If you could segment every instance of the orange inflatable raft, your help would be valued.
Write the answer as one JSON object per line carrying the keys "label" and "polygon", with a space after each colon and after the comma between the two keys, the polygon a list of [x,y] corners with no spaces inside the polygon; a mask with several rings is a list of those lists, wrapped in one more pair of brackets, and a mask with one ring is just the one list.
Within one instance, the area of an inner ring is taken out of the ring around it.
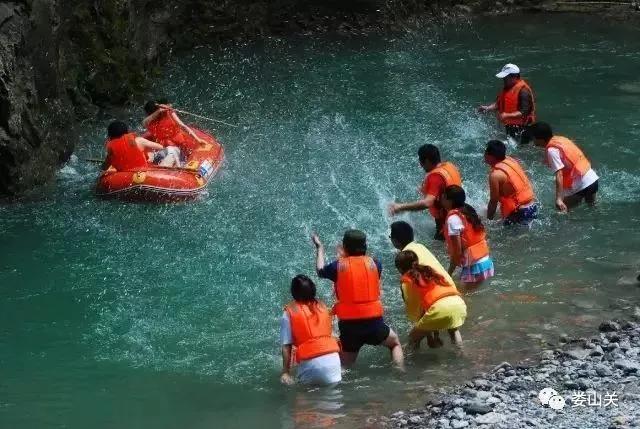
{"label": "orange inflatable raft", "polygon": [[199,147],[191,153],[184,167],[179,168],[161,167],[150,164],[146,167],[128,171],[118,171],[111,167],[106,170],[99,176],[96,187],[96,194],[102,198],[114,198],[131,201],[168,202],[192,200],[198,198],[205,190],[209,182],[215,175],[219,169],[224,159],[224,150],[221,144],[213,137],[200,130],[191,127],[199,136],[208,142],[206,146]]}

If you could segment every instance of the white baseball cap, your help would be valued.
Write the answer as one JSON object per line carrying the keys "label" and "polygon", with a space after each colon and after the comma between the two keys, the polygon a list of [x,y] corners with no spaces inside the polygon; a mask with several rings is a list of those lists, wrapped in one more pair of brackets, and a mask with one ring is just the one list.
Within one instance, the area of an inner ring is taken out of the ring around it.
{"label": "white baseball cap", "polygon": [[519,74],[520,70],[518,66],[514,64],[508,63],[510,64],[506,64],[498,74],[496,74],[496,77],[501,79],[511,74]]}

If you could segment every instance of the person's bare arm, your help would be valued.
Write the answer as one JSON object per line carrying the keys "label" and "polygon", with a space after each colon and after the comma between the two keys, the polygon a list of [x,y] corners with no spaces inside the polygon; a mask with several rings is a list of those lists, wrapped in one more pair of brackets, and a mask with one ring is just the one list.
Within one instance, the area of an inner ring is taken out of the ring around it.
{"label": "person's bare arm", "polygon": [[324,246],[321,241],[318,235],[314,233],[312,236],[312,241],[316,248],[316,258],[315,256],[316,270],[317,272],[323,269],[325,265],[325,251]]}
{"label": "person's bare arm", "polygon": [[110,150],[107,150],[107,154],[101,166],[101,170],[103,171],[108,169],[111,165],[111,162],[112,154]]}
{"label": "person's bare arm", "polygon": [[519,118],[523,116],[522,112],[518,111],[514,111],[516,112],[506,113],[504,112],[500,114],[500,119],[503,120],[513,118]]}
{"label": "person's bare arm", "polygon": [[167,111],[166,110],[166,109],[161,107],[156,110],[156,111],[144,118],[142,122],[144,127],[147,128],[149,123],[155,120],[162,114]]}
{"label": "person's bare arm", "polygon": [[562,171],[561,169],[555,172],[555,188],[556,200],[555,204],[557,209],[561,212],[567,212],[567,207],[563,200],[563,178]]}
{"label": "person's bare arm", "polygon": [[290,373],[291,369],[292,351],[292,345],[282,345],[282,365],[283,367],[280,379],[283,384],[290,385],[294,383],[294,380]]}
{"label": "person's bare arm", "polygon": [[389,214],[392,216],[399,213],[407,211],[418,211],[427,209],[433,205],[435,201],[435,197],[431,195],[426,195],[428,196],[424,198],[413,202],[405,203],[393,203],[389,205]]}
{"label": "person's bare arm", "polygon": [[450,254],[450,263],[448,272],[451,275],[457,266],[461,266],[462,260],[462,244],[460,236],[451,236],[449,245],[451,246],[449,250]]}
{"label": "person's bare arm", "polygon": [[200,138],[192,129],[182,122],[180,118],[178,116],[175,111],[171,112],[172,117],[180,127],[194,139],[199,143],[203,145],[208,143],[205,140]]}
{"label": "person's bare arm", "polygon": [[487,208],[487,218],[491,220],[494,219],[498,204],[500,195],[500,175],[495,171],[490,174],[489,181],[490,195],[490,199]]}
{"label": "person's bare arm", "polygon": [[478,112],[483,113],[497,110],[497,104],[498,103],[494,102],[488,105],[482,105],[478,107]]}
{"label": "person's bare arm", "polygon": [[145,148],[153,150],[161,150],[165,148],[160,144],[149,140],[142,137],[136,137],[135,141],[138,146],[141,150],[144,150]]}

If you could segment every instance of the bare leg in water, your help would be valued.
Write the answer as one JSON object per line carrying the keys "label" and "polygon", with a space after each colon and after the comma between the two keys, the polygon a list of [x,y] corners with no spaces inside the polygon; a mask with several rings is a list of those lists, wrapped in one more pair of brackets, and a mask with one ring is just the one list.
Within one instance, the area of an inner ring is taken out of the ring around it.
{"label": "bare leg in water", "polygon": [[462,347],[462,338],[459,330],[457,329],[449,329],[448,331],[450,338],[452,344],[458,347]]}
{"label": "bare leg in water", "polygon": [[404,356],[400,342],[398,337],[396,333],[392,330],[390,330],[388,337],[383,341],[381,345],[386,346],[390,351],[393,364],[400,370],[404,371]]}

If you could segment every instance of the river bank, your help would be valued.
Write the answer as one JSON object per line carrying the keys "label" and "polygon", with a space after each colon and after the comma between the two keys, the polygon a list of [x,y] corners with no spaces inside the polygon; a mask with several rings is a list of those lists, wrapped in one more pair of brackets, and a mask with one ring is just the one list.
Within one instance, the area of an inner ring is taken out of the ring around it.
{"label": "river bank", "polygon": [[[640,423],[640,322],[640,308],[636,308],[632,321],[606,321],[600,324],[598,334],[589,337],[577,338],[561,337],[557,346],[543,350],[538,363],[524,362],[513,365],[507,362],[500,363],[487,373],[481,374],[464,384],[427,393],[429,398],[424,408],[397,412],[380,421],[382,427],[419,428],[441,428],[490,427],[510,429],[535,427],[572,428],[624,428],[637,427]],[[550,395],[557,396],[546,405],[541,402],[547,401]],[[545,394],[540,392],[544,389],[555,389]]]}

